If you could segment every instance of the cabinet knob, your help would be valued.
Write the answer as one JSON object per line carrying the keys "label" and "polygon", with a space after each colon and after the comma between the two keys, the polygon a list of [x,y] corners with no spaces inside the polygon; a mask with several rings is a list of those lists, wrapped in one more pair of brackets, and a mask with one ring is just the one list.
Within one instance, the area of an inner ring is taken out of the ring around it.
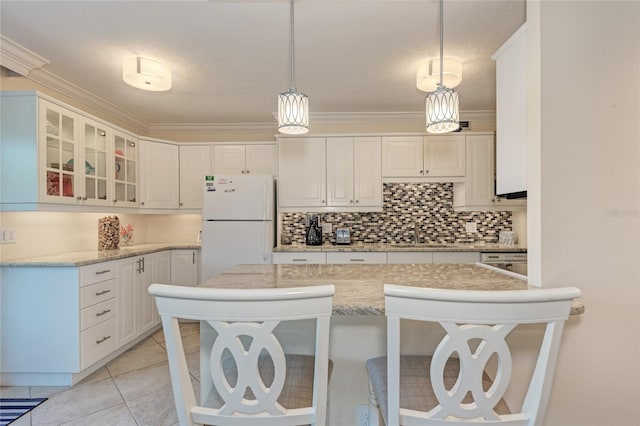
{"label": "cabinet knob", "polygon": [[82,200],[82,197],[79,196],[75,198],[79,201]]}
{"label": "cabinet knob", "polygon": [[350,200],[350,203],[353,204],[353,200]]}
{"label": "cabinet knob", "polygon": [[356,203],[359,203],[359,200],[356,200]]}
{"label": "cabinet knob", "polygon": [[117,199],[113,199],[113,203],[117,203],[118,200]]}
{"label": "cabinet knob", "polygon": [[141,205],[145,205],[145,202],[141,202]]}
{"label": "cabinet knob", "polygon": [[325,200],[321,200],[323,201],[320,203],[325,204]]}
{"label": "cabinet knob", "polygon": [[424,173],[424,171],[422,170],[420,170],[420,174],[423,175]]}
{"label": "cabinet knob", "polygon": [[89,198],[85,196],[86,197],[82,197],[82,200],[86,200],[85,201]]}
{"label": "cabinet knob", "polygon": [[248,170],[246,170],[246,173],[248,174],[251,172]]}
{"label": "cabinet knob", "polygon": [[181,202],[180,201],[179,206],[183,206],[183,203]]}
{"label": "cabinet knob", "polygon": [[245,174],[245,171],[243,170],[242,169],[241,174]]}
{"label": "cabinet knob", "polygon": [[429,170],[425,170],[425,174],[428,174],[429,172]]}

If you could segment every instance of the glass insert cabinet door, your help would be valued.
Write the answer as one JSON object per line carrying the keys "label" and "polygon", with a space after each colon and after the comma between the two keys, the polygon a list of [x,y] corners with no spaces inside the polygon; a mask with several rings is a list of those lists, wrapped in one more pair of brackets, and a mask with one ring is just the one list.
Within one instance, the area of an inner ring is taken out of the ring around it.
{"label": "glass insert cabinet door", "polygon": [[77,194],[76,188],[77,184],[76,178],[78,171],[78,166],[75,162],[77,156],[78,136],[77,129],[78,119],[74,114],[43,100],[40,107],[42,139],[45,145],[45,168],[42,179],[44,179],[44,195],[49,199],[53,198],[58,201],[75,202]]}
{"label": "glass insert cabinet door", "polygon": [[120,206],[124,205],[133,206],[137,205],[138,197],[137,171],[138,146],[137,140],[123,133],[114,132],[114,161],[115,185],[114,204]]}
{"label": "glass insert cabinet door", "polygon": [[107,160],[108,156],[107,145],[108,140],[106,127],[92,122],[85,122],[84,127],[84,136],[85,150],[84,163],[85,191],[84,200],[107,203],[108,201],[107,186]]}

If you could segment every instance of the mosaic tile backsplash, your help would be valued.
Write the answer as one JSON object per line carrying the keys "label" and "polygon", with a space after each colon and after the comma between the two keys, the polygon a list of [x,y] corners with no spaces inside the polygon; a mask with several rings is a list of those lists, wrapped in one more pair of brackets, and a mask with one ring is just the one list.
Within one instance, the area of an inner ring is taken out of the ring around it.
{"label": "mosaic tile backsplash", "polygon": [[[497,243],[500,231],[512,231],[512,212],[496,211],[482,211],[460,212],[453,210],[453,183],[384,183],[383,188],[383,212],[357,212],[325,213],[321,214],[321,223],[332,223],[334,232],[323,234],[323,241],[335,242],[335,227],[349,227],[352,243],[415,243],[415,226],[419,229],[420,243],[470,243],[483,241],[487,243]],[[304,244],[304,236],[306,212],[298,213],[283,213],[282,224],[283,233],[289,233],[294,243]],[[477,233],[466,233],[466,222],[477,222]]]}

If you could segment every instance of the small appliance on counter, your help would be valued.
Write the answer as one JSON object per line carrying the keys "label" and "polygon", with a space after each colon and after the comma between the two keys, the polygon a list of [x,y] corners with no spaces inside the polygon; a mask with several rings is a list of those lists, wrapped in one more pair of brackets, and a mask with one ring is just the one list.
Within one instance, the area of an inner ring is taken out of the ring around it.
{"label": "small appliance on counter", "polygon": [[306,245],[310,245],[314,246],[318,245],[322,245],[322,228],[320,224],[320,220],[319,215],[315,214],[309,214],[306,218],[305,237],[305,241]]}
{"label": "small appliance on counter", "polygon": [[350,238],[350,232],[349,228],[337,228],[336,231],[336,244],[341,245],[347,245],[351,243]]}

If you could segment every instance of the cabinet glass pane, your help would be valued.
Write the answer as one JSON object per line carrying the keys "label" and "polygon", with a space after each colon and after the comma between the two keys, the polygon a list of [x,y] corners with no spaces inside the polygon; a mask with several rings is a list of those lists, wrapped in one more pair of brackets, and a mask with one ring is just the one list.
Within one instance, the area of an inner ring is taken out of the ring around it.
{"label": "cabinet glass pane", "polygon": [[65,173],[63,173],[62,176],[62,195],[66,197],[73,197],[74,195],[73,180],[73,175]]}
{"label": "cabinet glass pane", "polygon": [[119,136],[115,136],[114,143],[115,141],[115,148],[114,146],[116,156],[124,157],[126,149],[125,148],[125,139]]}
{"label": "cabinet glass pane", "polygon": [[97,182],[97,199],[102,200],[106,200],[107,198],[107,186],[106,179],[99,179]]}
{"label": "cabinet glass pane", "polygon": [[96,144],[96,130],[94,126],[87,124],[85,126],[85,145],[86,147],[95,148]]}
{"label": "cabinet glass pane", "polygon": [[59,169],[60,167],[60,142],[57,138],[47,137],[47,146],[46,155],[47,167]]}
{"label": "cabinet glass pane", "polygon": [[126,201],[125,187],[125,183],[117,182],[115,187],[116,191],[115,198],[118,201]]}
{"label": "cabinet glass pane", "polygon": [[85,174],[91,176],[95,176],[96,172],[95,168],[93,165],[95,164],[96,152],[93,148],[86,148],[85,151]]}
{"label": "cabinet glass pane", "polygon": [[99,151],[105,152],[106,153],[107,140],[106,135],[106,131],[102,129],[97,129],[96,144],[96,149]]}
{"label": "cabinet glass pane", "polygon": [[62,137],[65,139],[73,141],[74,139],[74,122],[72,118],[67,116],[62,115]]}
{"label": "cabinet glass pane", "polygon": [[92,177],[86,177],[85,181],[85,185],[86,197],[89,199],[96,199],[96,179]]}
{"label": "cabinet glass pane", "polygon": [[115,179],[119,181],[125,181],[125,162],[124,158],[122,158],[116,157],[115,162]]}
{"label": "cabinet glass pane", "polygon": [[97,176],[102,178],[106,178],[107,175],[106,172],[107,157],[106,152],[98,151],[96,154],[96,162],[95,160],[96,174]]}
{"label": "cabinet glass pane", "polygon": [[127,141],[127,159],[132,160],[136,160],[136,143],[133,141]]}
{"label": "cabinet glass pane", "polygon": [[55,136],[59,136],[60,118],[59,114],[55,111],[47,109],[46,114],[46,133]]}
{"label": "cabinet glass pane", "polygon": [[136,165],[135,161],[130,161],[128,159],[126,163],[127,167],[126,174],[127,182],[130,183],[135,183],[136,181],[136,176],[135,169]]}
{"label": "cabinet glass pane", "polygon": [[46,175],[47,177],[47,195],[54,196],[60,196],[60,173],[52,171],[47,171]]}
{"label": "cabinet glass pane", "polygon": [[127,185],[127,201],[132,202],[136,202],[136,186],[134,185]]}
{"label": "cabinet glass pane", "polygon": [[70,171],[74,171],[74,143],[64,142],[62,144],[62,154],[63,170]]}

